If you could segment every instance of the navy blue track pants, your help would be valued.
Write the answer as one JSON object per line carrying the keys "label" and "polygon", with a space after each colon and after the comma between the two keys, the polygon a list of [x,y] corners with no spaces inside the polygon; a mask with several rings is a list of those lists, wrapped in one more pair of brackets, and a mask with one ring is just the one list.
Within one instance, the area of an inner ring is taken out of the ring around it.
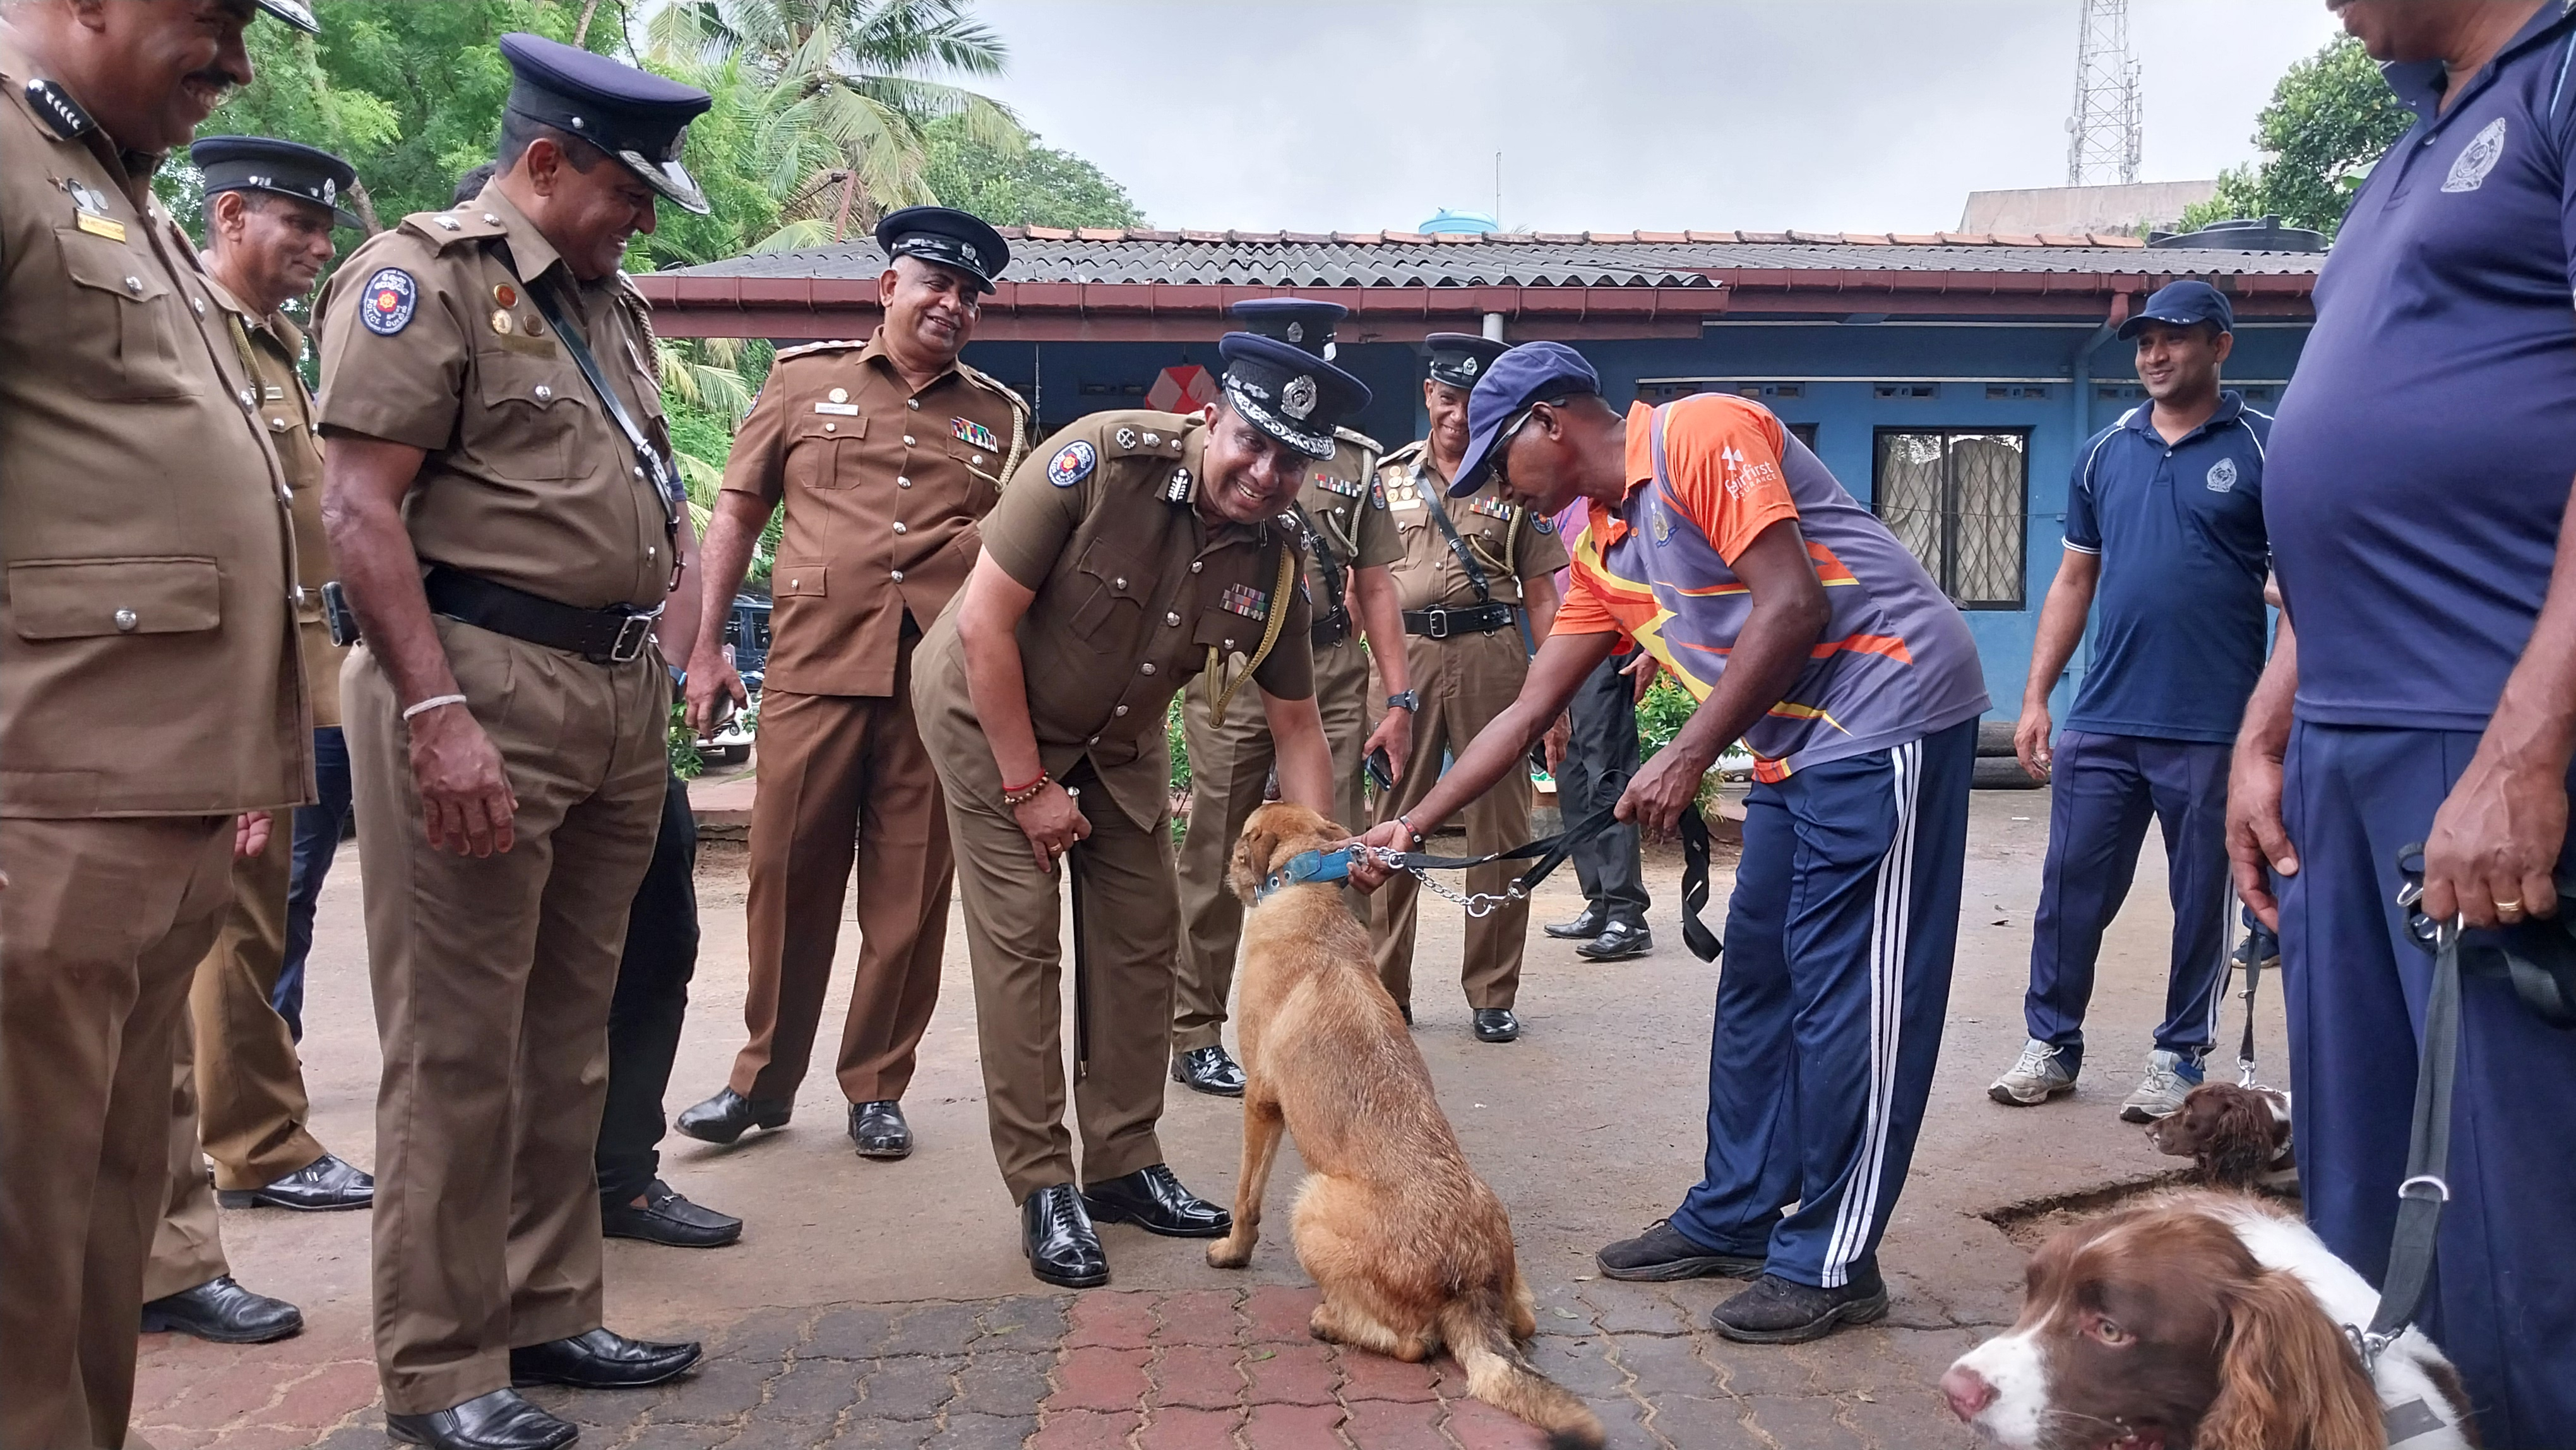
{"label": "navy blue track pants", "polygon": [[[2476,751],[2477,733],[2321,726],[2297,724],[2286,762],[2283,816],[2302,869],[2281,883],[2283,957],[2297,1144],[2307,1218],[2330,1248],[2376,1285],[2383,1279],[2407,1151],[2423,1009],[2434,958],[2404,935],[2396,860],[2401,849],[2428,836],[2435,812]],[[2576,1435],[2576,1162],[2576,1034],[2548,1027],[2499,978],[2464,977],[2453,1127],[2435,1282],[2417,1321],[2461,1370],[2489,1450],[2567,1446]]]}
{"label": "navy blue track pants", "polygon": [[1804,768],[1780,782],[1757,784],[1747,798],[1743,854],[1729,908],[1713,1035],[1705,1176],[1671,1217],[1676,1229],[1712,1250],[1767,1257],[1768,1272],[1811,1286],[1840,1287],[1871,1261],[1906,1175],[1938,1054],[1957,934],[1976,723],[1971,721],[1890,750]]}
{"label": "navy blue track pants", "polygon": [[2194,1063],[2203,1059],[2213,1043],[2226,971],[2226,915],[2232,893],[2223,839],[2230,744],[2062,731],[2055,747],[2049,840],[2036,916],[2025,1014],[2029,1037],[2061,1048],[2061,1062],[2071,1073],[2081,1067],[2084,1049],[2082,1023],[2092,993],[2102,937],[2127,897],[2150,820],[2162,824],[2174,921],[2166,1015],[2153,1044]]}

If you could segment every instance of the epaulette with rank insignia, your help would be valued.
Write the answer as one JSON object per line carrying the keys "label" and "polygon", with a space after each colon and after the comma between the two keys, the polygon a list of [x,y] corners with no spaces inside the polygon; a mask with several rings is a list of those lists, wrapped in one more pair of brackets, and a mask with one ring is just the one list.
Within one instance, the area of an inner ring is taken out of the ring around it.
{"label": "epaulette with rank insignia", "polygon": [[1335,426],[1334,436],[1341,441],[1355,445],[1373,455],[1383,456],[1385,451],[1382,445],[1372,438],[1353,429],[1342,426]]}
{"label": "epaulette with rank insignia", "polygon": [[796,357],[831,351],[842,351],[864,348],[867,344],[866,340],[837,339],[812,342],[778,350],[774,355],[773,362],[783,362]]}
{"label": "epaulette with rank insignia", "polygon": [[27,82],[24,91],[32,109],[59,138],[65,141],[77,140],[96,128],[96,122],[69,94],[53,81],[40,78]]}
{"label": "epaulette with rank insignia", "polygon": [[507,235],[507,228],[496,213],[461,208],[457,210],[413,213],[405,217],[399,228],[420,237],[442,251],[465,242],[483,240]]}
{"label": "epaulette with rank insignia", "polygon": [[1379,462],[1379,470],[1382,475],[1388,470],[1401,468],[1409,470],[1416,460],[1422,456],[1427,447],[1427,440],[1416,440],[1391,453],[1384,455]]}

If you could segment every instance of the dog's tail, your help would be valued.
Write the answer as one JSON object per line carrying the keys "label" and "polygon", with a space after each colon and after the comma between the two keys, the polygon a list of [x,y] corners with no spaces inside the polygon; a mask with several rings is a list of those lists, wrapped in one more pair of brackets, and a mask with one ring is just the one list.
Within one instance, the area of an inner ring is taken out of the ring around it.
{"label": "dog's tail", "polygon": [[1441,1335],[1466,1372],[1470,1395],[1547,1431],[1550,1450],[1600,1450],[1606,1439],[1603,1424],[1578,1396],[1539,1373],[1523,1355],[1507,1330],[1503,1297],[1496,1289],[1473,1290],[1449,1303],[1440,1314]]}

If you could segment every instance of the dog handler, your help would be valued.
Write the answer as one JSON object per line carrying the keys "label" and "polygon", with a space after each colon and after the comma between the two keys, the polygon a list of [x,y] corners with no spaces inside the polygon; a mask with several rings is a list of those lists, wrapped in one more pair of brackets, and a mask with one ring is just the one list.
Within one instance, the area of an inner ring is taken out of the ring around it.
{"label": "dog handler", "polygon": [[[1285,798],[1325,813],[1336,797],[1323,723],[1313,699],[1310,621],[1293,530],[1278,520],[1313,462],[1333,455],[1335,423],[1369,398],[1359,380],[1288,343],[1237,332],[1222,339],[1223,401],[1200,416],[1126,410],[1091,416],[1051,438],[1016,473],[982,527],[983,554],[964,587],[923,637],[913,683],[915,714],[943,784],[974,979],[981,1056],[995,1156],[1023,1216],[1024,1251],[1041,1281],[1078,1288],[1108,1281],[1094,1215],[1173,1237],[1217,1237],[1231,1217],[1188,1191],[1165,1165],[1155,1128],[1162,1108],[1179,922],[1163,729],[1172,695],[1203,670],[1224,675],[1214,713],[1260,708],[1270,724]],[[1083,1139],[1081,1191],[1064,1114],[1059,883],[1069,877],[1074,895],[1077,1078],[1072,1096]]]}
{"label": "dog handler", "polygon": [[[1589,498],[1589,525],[1574,554],[1573,587],[1517,701],[1476,737],[1419,807],[1369,833],[1368,845],[1406,849],[1517,763],[1595,667],[1626,641],[1643,645],[1699,703],[1691,722],[1630,783],[1617,814],[1669,832],[1726,744],[1742,735],[1757,758],[1713,1032],[1705,1176],[1671,1217],[1597,1255],[1608,1276],[1651,1281],[1719,1274],[1756,1280],[1713,1311],[1715,1329],[1740,1342],[1796,1343],[1883,1315],[1888,1301],[1874,1253],[1905,1176],[1937,1055],[1956,937],[1975,723],[1988,705],[1973,644],[1958,614],[1909,552],[1758,404],[1716,393],[1619,413],[1602,398],[1594,370],[1569,347],[1539,341],[1506,352],[1470,396],[1471,442],[1451,488],[1474,490],[1492,465],[1496,494],[1544,515]],[[1384,870],[1360,861],[1353,879],[1372,885]]]}
{"label": "dog handler", "polygon": [[[2231,772],[2229,843],[2240,891],[2270,920],[2275,871],[2305,1214],[2330,1249],[2376,1283],[2384,1276],[2405,1167],[2430,956],[2405,935],[2395,900],[2400,849],[2425,842],[2425,912],[2482,929],[2566,914],[2569,767],[2576,745],[2576,536],[2565,524],[2576,461],[2576,336],[2568,315],[2576,176],[2576,16],[2557,4],[2432,5],[2352,0],[2341,13],[2417,120],[2360,189],[2316,289],[2317,325],[2275,420],[2264,506],[2287,617],[2240,734]],[[2576,1420],[2576,1259],[2566,1241],[2576,1173],[2567,1127],[2576,1107],[2576,1034],[2548,1027],[2507,981],[2471,974],[2460,982],[2455,1113],[2434,1285],[2416,1322],[2458,1365],[2489,1447],[2564,1445]],[[2563,952],[2571,945],[2555,921],[2531,945]]]}

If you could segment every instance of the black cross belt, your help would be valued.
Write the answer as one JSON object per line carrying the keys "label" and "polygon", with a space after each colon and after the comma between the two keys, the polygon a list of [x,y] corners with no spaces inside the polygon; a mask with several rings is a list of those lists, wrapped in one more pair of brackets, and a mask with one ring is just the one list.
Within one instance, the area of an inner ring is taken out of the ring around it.
{"label": "black cross belt", "polygon": [[433,561],[422,582],[431,612],[525,641],[585,657],[597,664],[625,664],[639,657],[651,642],[653,625],[661,610],[639,611],[621,607],[589,609],[566,605]]}
{"label": "black cross belt", "polygon": [[1351,637],[1352,623],[1347,608],[1338,603],[1331,610],[1315,620],[1310,629],[1311,647],[1316,650],[1328,650],[1337,647]]}
{"label": "black cross belt", "polygon": [[1496,602],[1469,607],[1437,607],[1426,610],[1402,611],[1403,626],[1408,634],[1438,640],[1456,635],[1492,633],[1509,627],[1515,619],[1514,605]]}

